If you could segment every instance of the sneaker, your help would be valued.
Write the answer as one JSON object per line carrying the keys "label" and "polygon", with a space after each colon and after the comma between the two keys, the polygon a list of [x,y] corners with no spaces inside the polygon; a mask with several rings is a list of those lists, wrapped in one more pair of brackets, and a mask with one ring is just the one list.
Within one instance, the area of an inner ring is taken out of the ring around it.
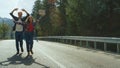
{"label": "sneaker", "polygon": [[33,51],[31,49],[31,54],[33,54]]}
{"label": "sneaker", "polygon": [[18,52],[15,54],[18,55],[20,53]]}
{"label": "sneaker", "polygon": [[21,48],[21,52],[24,52],[23,48]]}
{"label": "sneaker", "polygon": [[30,52],[29,51],[27,56],[30,56]]}

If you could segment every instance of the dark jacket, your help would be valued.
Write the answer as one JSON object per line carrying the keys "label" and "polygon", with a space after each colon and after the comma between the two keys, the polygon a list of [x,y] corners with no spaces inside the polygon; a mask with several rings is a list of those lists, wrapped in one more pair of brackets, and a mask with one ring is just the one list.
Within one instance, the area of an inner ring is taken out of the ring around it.
{"label": "dark jacket", "polygon": [[[20,19],[12,14],[14,13],[10,13],[10,14],[16,22],[17,21]],[[26,20],[29,15],[27,12],[27,16],[21,18],[22,21],[24,22]]]}
{"label": "dark jacket", "polygon": [[[9,14],[13,17],[14,20],[14,24],[15,23],[13,27],[13,32],[16,28],[16,22],[15,21],[18,21],[19,19],[19,18],[13,15],[13,11],[12,13]],[[26,22],[24,21],[28,18],[26,17],[29,17],[29,14],[27,12],[27,16],[21,18],[22,22]]]}

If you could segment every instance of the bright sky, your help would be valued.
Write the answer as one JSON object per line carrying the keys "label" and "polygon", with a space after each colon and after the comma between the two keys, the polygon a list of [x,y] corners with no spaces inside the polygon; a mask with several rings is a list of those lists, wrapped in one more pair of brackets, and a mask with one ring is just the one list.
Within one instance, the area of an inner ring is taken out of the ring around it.
{"label": "bright sky", "polygon": [[[18,12],[19,11],[21,11],[19,10],[23,8],[26,9],[30,14],[32,11],[32,10],[34,3],[36,0],[0,0],[0,17],[12,18],[11,17],[9,14],[14,8],[19,8]],[[16,14],[18,13],[16,12],[15,12]]]}

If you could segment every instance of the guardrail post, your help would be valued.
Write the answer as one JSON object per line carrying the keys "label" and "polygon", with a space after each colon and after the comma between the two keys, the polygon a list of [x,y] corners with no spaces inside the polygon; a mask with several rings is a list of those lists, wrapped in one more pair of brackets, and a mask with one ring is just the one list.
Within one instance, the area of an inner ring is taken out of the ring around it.
{"label": "guardrail post", "polygon": [[80,41],[80,46],[82,46],[82,41]]}
{"label": "guardrail post", "polygon": [[56,42],[56,39],[54,37],[53,41]]}
{"label": "guardrail post", "polygon": [[72,44],[72,40],[70,40],[70,44]]}
{"label": "guardrail post", "polygon": [[66,39],[65,38],[64,43],[66,43]]}
{"label": "guardrail post", "polygon": [[69,39],[69,45],[71,43]]}
{"label": "guardrail post", "polygon": [[107,45],[108,44],[104,43],[104,51],[107,51]]}
{"label": "guardrail post", "polygon": [[63,43],[63,39],[61,39],[61,43]]}
{"label": "guardrail post", "polygon": [[65,43],[65,39],[63,39],[63,43]]}
{"label": "guardrail post", "polygon": [[62,43],[64,43],[64,39],[62,39]]}
{"label": "guardrail post", "polygon": [[120,53],[120,46],[117,42],[117,53]]}
{"label": "guardrail post", "polygon": [[60,38],[60,42],[61,44],[61,40]]}
{"label": "guardrail post", "polygon": [[64,43],[64,39],[62,39],[62,43]]}
{"label": "guardrail post", "polygon": [[59,39],[59,42],[61,42],[61,39]]}
{"label": "guardrail post", "polygon": [[77,41],[75,39],[75,45],[77,45]]}
{"label": "guardrail post", "polygon": [[61,39],[61,43],[64,43],[64,39]]}
{"label": "guardrail post", "polygon": [[63,43],[65,43],[65,39],[63,39]]}
{"label": "guardrail post", "polygon": [[68,42],[67,38],[65,43],[67,44]]}
{"label": "guardrail post", "polygon": [[56,37],[56,42],[58,42],[58,39]]}
{"label": "guardrail post", "polygon": [[86,41],[86,47],[90,46],[89,45],[88,41]]}
{"label": "guardrail post", "polygon": [[97,46],[95,41],[94,44],[94,48],[97,49]]}
{"label": "guardrail post", "polygon": [[58,42],[58,39],[56,39],[56,42]]}
{"label": "guardrail post", "polygon": [[57,42],[57,38],[56,37],[55,42]]}

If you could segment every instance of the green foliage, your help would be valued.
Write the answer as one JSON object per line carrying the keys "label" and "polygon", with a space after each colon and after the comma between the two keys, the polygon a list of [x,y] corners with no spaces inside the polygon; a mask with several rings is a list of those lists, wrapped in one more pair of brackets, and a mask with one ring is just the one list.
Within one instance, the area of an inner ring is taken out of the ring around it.
{"label": "green foliage", "polygon": [[[117,36],[117,38],[120,34],[120,30],[118,30],[120,27],[120,8],[120,0],[57,0],[56,5],[52,6],[53,5],[48,4],[48,0],[42,0],[44,1],[36,0],[33,10],[33,15],[35,19],[39,19],[37,18],[41,17],[39,24],[40,28],[40,31],[42,35],[76,35],[81,36],[79,35],[86,36]],[[46,15],[43,17],[42,17],[37,14],[38,12],[39,9],[45,9],[46,11]],[[37,13],[35,13],[36,11]]]}
{"label": "green foliage", "polygon": [[36,0],[33,7],[34,7],[32,11],[33,12],[32,15],[35,19],[39,19],[39,10],[42,9],[43,9],[42,3],[41,0]]}
{"label": "green foliage", "polygon": [[7,34],[9,30],[9,26],[6,24],[2,23],[1,25],[0,23],[0,39],[5,39]]}
{"label": "green foliage", "polygon": [[[111,0],[68,0],[68,3],[66,7],[67,19],[68,23],[67,21],[67,31],[68,35],[80,35],[85,36],[83,35],[92,36],[117,36],[120,34],[119,31],[115,30],[115,29],[119,28],[119,26],[120,24],[118,23],[120,20],[118,20],[119,16],[120,16],[119,12],[116,12],[119,10],[113,10],[120,7],[119,5],[120,1],[119,0],[115,1]],[[116,35],[117,33],[118,35]]]}

